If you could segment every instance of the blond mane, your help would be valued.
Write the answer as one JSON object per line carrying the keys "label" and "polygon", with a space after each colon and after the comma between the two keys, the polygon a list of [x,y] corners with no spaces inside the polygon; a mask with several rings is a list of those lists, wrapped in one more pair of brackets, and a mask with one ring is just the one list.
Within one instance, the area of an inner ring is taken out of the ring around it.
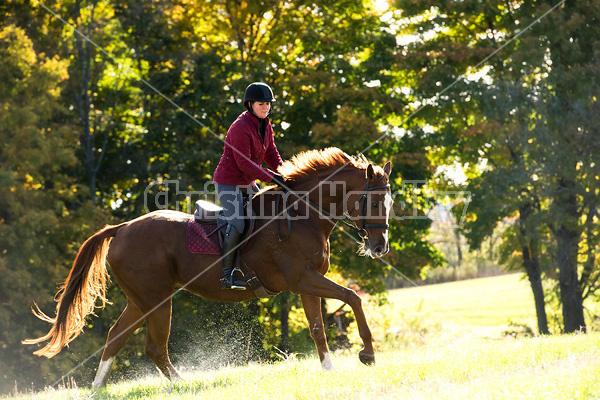
{"label": "blond mane", "polygon": [[293,156],[290,160],[285,162],[279,167],[278,172],[282,174],[286,179],[298,181],[316,172],[325,171],[334,168],[340,168],[347,165],[360,169],[366,169],[369,163],[365,157],[361,154],[357,156],[350,156],[338,148],[332,147],[321,150],[315,150],[305,151]]}

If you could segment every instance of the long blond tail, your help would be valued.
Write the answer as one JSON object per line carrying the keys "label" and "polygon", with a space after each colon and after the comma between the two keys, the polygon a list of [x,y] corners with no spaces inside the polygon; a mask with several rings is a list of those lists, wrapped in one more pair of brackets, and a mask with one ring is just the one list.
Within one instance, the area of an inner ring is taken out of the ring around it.
{"label": "long blond tail", "polygon": [[96,301],[99,297],[102,303],[99,307],[104,307],[107,301],[105,296],[108,279],[109,279],[105,263],[110,242],[122,225],[114,226],[108,225],[86,240],[80,249],[77,255],[70,272],[61,290],[57,306],[56,318],[51,318],[44,314],[36,304],[32,312],[39,318],[53,325],[47,334],[36,339],[23,340],[22,344],[34,344],[50,340],[44,347],[32,353],[50,358],[60,352],[62,348],[78,336],[82,331],[86,323],[85,319],[87,315],[91,314],[96,306]]}

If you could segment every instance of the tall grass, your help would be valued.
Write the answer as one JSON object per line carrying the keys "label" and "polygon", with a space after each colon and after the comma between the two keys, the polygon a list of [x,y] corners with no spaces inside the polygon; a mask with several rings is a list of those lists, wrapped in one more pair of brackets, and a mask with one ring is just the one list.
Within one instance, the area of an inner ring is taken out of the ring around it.
{"label": "tall grass", "polygon": [[490,341],[466,340],[449,344],[410,348],[379,353],[376,367],[362,366],[355,355],[333,356],[337,371],[324,373],[320,370],[318,360],[312,357],[302,360],[292,359],[280,363],[256,365],[205,372],[184,372],[182,381],[171,383],[162,378],[154,377],[115,384],[95,392],[89,389],[75,389],[40,393],[33,396],[18,396],[24,399],[88,398],[101,399],[233,399],[248,398],[271,399],[378,399],[382,398],[407,399],[583,399],[600,398],[600,356],[600,334],[590,334]]}
{"label": "tall grass", "polygon": [[516,276],[479,279],[390,293],[390,304],[378,308],[369,304],[369,317],[378,345],[377,364],[371,368],[361,365],[355,352],[334,354],[333,361],[337,371],[321,372],[319,360],[312,356],[299,358],[291,356],[279,362],[208,371],[182,370],[183,380],[172,383],[157,375],[135,380],[118,382],[100,390],[82,389],[51,390],[31,395],[18,395],[20,399],[54,399],[59,398],[88,399],[234,399],[247,398],[270,399],[381,399],[600,399],[600,333],[543,337],[517,337],[501,334],[511,321],[525,324],[533,315],[522,305],[527,299],[528,289]]}

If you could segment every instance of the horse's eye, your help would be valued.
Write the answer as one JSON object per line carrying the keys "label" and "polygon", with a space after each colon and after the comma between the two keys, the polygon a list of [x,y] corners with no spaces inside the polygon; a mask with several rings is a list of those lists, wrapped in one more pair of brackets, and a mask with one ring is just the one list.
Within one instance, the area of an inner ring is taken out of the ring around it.
{"label": "horse's eye", "polygon": [[380,208],[379,207],[379,203],[377,202],[372,202],[372,207],[376,209]]}

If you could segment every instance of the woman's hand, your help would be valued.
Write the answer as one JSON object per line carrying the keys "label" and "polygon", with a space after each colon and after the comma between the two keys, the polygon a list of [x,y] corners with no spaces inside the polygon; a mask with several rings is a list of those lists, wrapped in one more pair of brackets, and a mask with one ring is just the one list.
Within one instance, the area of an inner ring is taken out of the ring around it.
{"label": "woman's hand", "polygon": [[280,186],[281,187],[285,187],[285,179],[281,174],[275,173],[274,174],[271,182],[276,184]]}

